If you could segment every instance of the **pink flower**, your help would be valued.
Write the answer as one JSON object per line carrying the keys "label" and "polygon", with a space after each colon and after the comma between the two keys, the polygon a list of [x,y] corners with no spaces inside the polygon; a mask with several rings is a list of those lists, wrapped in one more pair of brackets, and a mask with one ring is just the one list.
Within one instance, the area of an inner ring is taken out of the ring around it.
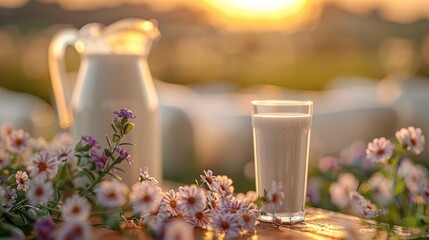
{"label": "pink flower", "polygon": [[29,183],[29,188],[27,192],[26,193],[28,199],[30,203],[31,204],[35,205],[40,204],[45,204],[52,198],[53,192],[52,187],[52,183],[50,182],[45,182],[43,179],[39,178],[33,178]]}
{"label": "pink flower", "polygon": [[395,149],[393,145],[392,145],[390,141],[383,137],[379,138],[375,138],[372,142],[368,143],[368,146],[366,152],[367,158],[376,163],[378,163],[385,164],[391,157]]}
{"label": "pink flower", "polygon": [[268,192],[267,194],[268,202],[268,207],[269,211],[274,212],[278,211],[279,209],[283,204],[284,195],[283,188],[283,184],[280,182],[276,183],[275,181],[272,181],[271,188]]}
{"label": "pink flower", "polygon": [[161,199],[161,189],[158,187],[149,183],[150,182],[137,182],[132,186],[132,190],[130,195],[130,199],[134,209],[134,212],[142,212],[150,210],[156,207],[159,203]]}
{"label": "pink flower", "polygon": [[198,211],[194,214],[185,216],[185,220],[195,227],[200,228],[207,228],[207,227],[210,223],[212,220],[212,216],[210,210],[207,208],[202,211]]}
{"label": "pink flower", "polygon": [[81,197],[78,195],[74,195],[66,199],[66,200],[62,208],[63,212],[62,216],[65,220],[66,221],[79,220],[83,221],[87,220],[88,217],[91,209],[90,205],[86,199]]}
{"label": "pink flower", "polygon": [[30,137],[28,133],[21,129],[17,130],[13,130],[10,134],[10,135],[6,137],[6,146],[8,150],[14,153],[23,153],[26,149],[29,143],[29,139]]}
{"label": "pink flower", "polygon": [[103,181],[95,190],[96,194],[96,198],[98,202],[102,206],[108,208],[112,208],[119,207],[123,206],[126,202],[126,194],[128,193],[128,189],[125,184],[116,180],[110,180],[108,181]]}
{"label": "pink flower", "polygon": [[349,199],[350,192],[353,192],[357,190],[358,184],[359,184],[357,179],[350,173],[343,173],[339,175],[337,182],[332,183],[329,188],[330,197],[333,204],[340,208],[343,208],[349,205]]}
{"label": "pink flower", "polygon": [[191,215],[197,213],[195,212],[201,211],[205,208],[206,204],[206,198],[204,190],[198,187],[194,184],[194,185],[182,187],[179,187],[179,192],[178,201],[179,209],[183,212],[187,213]]}
{"label": "pink flower", "polygon": [[395,133],[396,138],[398,139],[399,143],[401,143],[403,147],[415,154],[418,155],[423,151],[425,144],[425,138],[423,134],[422,136],[422,131],[420,128],[416,128],[411,126],[410,127],[401,129]]}
{"label": "pink flower", "polygon": [[217,214],[214,218],[212,224],[211,224],[217,232],[225,233],[225,239],[233,238],[239,236],[240,228],[240,227],[238,223],[238,215],[234,214]]}
{"label": "pink flower", "polygon": [[218,175],[217,178],[218,181],[220,186],[221,194],[226,197],[234,195],[233,194],[234,190],[233,183],[232,179],[231,179],[224,175],[222,176]]}
{"label": "pink flower", "polygon": [[5,151],[1,149],[0,150],[0,170],[6,167],[10,164],[11,158],[9,154]]}
{"label": "pink flower", "polygon": [[166,210],[169,211],[172,216],[178,216],[180,211],[179,212],[177,200],[178,202],[178,197],[175,191],[173,190],[168,190],[170,191],[166,192],[162,198],[162,205],[165,206]]}
{"label": "pink flower", "polygon": [[200,175],[200,177],[203,183],[205,183],[209,189],[214,191],[218,191],[218,190],[220,186],[219,181],[218,183],[217,177],[213,176],[213,172],[210,170],[204,170],[204,175]]}
{"label": "pink flower", "polygon": [[27,165],[27,170],[29,173],[31,177],[40,177],[44,180],[49,180],[53,179],[57,172],[57,166],[58,162],[57,162],[56,158],[52,157],[49,156],[49,153],[44,151],[44,152],[37,153],[31,158],[28,167]]}
{"label": "pink flower", "polygon": [[17,174],[16,172],[15,176],[17,187],[18,190],[27,191],[28,189],[28,176],[26,172],[24,171],[17,171]]}

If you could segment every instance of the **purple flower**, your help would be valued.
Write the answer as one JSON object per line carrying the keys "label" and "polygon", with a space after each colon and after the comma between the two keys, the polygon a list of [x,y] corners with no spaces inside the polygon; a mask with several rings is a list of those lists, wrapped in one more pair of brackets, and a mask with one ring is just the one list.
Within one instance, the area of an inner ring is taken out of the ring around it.
{"label": "purple flower", "polygon": [[129,119],[135,119],[136,117],[133,113],[132,111],[127,108],[123,108],[118,111],[114,111],[114,115],[115,113],[117,117],[123,117]]}
{"label": "purple flower", "polygon": [[118,157],[122,160],[126,160],[130,165],[134,163],[134,162],[131,156],[126,149],[119,147],[118,146],[115,150],[118,152],[120,156]]}
{"label": "purple flower", "polygon": [[83,142],[84,147],[85,145],[90,147],[91,148],[95,147],[98,148],[100,147],[100,145],[96,139],[93,137],[88,135],[86,136],[82,136],[81,138],[81,142]]}
{"label": "purple flower", "polygon": [[39,219],[38,219],[35,224],[34,227],[36,233],[37,239],[46,240],[53,240],[53,232],[55,228],[55,224],[51,217],[47,217]]}
{"label": "purple flower", "polygon": [[108,160],[108,158],[104,152],[99,152],[95,150],[91,150],[90,153],[91,156],[95,163],[96,167],[98,170],[102,170],[105,166]]}

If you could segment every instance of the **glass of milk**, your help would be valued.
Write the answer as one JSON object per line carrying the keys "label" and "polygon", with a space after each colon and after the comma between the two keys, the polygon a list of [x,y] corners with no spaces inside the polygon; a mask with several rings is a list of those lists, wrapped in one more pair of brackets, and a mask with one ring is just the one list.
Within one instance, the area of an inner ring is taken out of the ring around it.
{"label": "glass of milk", "polygon": [[272,222],[274,217],[282,219],[282,223],[289,223],[298,222],[304,220],[305,214],[305,206],[309,150],[309,146],[313,111],[313,102],[309,101],[265,100],[256,100],[251,102],[253,107],[252,120],[256,177],[256,189],[259,196],[267,195],[269,202],[262,207],[262,212],[259,218],[260,221]]}

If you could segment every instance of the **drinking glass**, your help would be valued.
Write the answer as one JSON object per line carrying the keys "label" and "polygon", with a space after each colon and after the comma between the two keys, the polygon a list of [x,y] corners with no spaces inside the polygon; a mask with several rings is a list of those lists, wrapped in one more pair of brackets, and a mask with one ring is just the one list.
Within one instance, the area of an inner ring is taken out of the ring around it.
{"label": "drinking glass", "polygon": [[313,111],[313,102],[309,101],[265,100],[255,100],[251,102],[253,107],[252,118],[255,163],[256,179],[256,189],[259,196],[265,195],[269,201],[261,209],[260,221],[272,222],[274,217],[284,223],[290,223],[302,221],[305,217],[305,205],[307,181],[309,146]]}

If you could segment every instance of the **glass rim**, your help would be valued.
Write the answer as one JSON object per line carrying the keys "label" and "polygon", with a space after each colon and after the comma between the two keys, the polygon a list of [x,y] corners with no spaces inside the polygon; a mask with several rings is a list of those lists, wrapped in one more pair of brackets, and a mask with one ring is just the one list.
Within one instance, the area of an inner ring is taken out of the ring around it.
{"label": "glass rim", "polygon": [[251,103],[252,105],[256,106],[260,105],[258,106],[308,106],[313,105],[313,101],[305,100],[252,100]]}

